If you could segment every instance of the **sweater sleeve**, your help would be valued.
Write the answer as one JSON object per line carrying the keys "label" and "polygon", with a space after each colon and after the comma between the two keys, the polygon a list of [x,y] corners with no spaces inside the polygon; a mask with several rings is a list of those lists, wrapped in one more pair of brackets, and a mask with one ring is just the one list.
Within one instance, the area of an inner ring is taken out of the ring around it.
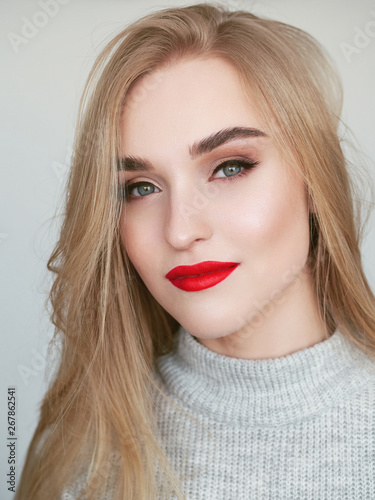
{"label": "sweater sleeve", "polygon": [[[119,459],[120,455],[115,451],[110,453],[107,463],[107,466],[104,466],[100,473],[105,478],[104,490],[99,500],[113,500],[114,496],[114,491],[119,475],[120,470],[119,463]],[[77,477],[72,483],[66,485],[59,499],[60,500],[77,500],[78,497],[82,492],[85,486],[88,474],[86,469],[82,474]],[[88,500],[87,495],[84,495],[81,500]]]}

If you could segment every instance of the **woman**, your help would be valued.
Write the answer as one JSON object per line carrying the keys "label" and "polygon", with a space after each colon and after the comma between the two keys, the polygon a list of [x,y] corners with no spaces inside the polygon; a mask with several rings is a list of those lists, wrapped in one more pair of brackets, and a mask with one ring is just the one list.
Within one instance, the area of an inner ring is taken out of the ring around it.
{"label": "woman", "polygon": [[341,109],[340,82],[318,43],[299,29],[241,11],[231,12],[207,3],[159,11],[135,22],[114,38],[99,56],[90,75],[81,104],[73,164],[67,194],[65,218],[59,241],[47,267],[57,275],[51,291],[56,338],[62,341],[62,357],[56,377],[43,402],[40,421],[32,441],[16,498],[216,499],[308,499],[312,498],[369,499],[375,496],[374,432],[375,300],[362,269],[360,250],[360,223],[354,210],[354,194],[337,132]]}

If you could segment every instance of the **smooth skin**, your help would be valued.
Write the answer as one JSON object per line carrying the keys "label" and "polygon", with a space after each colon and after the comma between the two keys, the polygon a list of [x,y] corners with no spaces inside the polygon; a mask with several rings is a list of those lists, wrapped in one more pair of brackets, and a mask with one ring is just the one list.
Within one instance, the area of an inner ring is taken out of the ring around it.
{"label": "smooth skin", "polygon": [[[304,184],[283,162],[269,135],[257,118],[256,105],[245,95],[235,68],[219,58],[189,58],[158,71],[157,84],[147,86],[141,78],[132,89],[122,115],[120,156],[137,157],[154,167],[148,171],[119,171],[119,180],[129,185],[136,182],[145,183],[131,189],[123,207],[120,230],[122,241],[130,260],[154,298],[199,342],[216,353],[243,359],[264,359],[281,357],[311,346],[328,338],[324,322],[320,317],[312,277],[306,265],[309,247],[309,202]],[[195,264],[207,260],[241,263],[226,279],[213,287],[194,292],[177,289],[165,276],[174,266]],[[265,136],[236,138],[198,156],[191,157],[192,145],[220,131],[234,127],[250,127],[264,132]],[[245,170],[238,161],[243,159],[259,163],[242,175],[238,175]],[[214,173],[215,169],[226,159],[232,163]]]}

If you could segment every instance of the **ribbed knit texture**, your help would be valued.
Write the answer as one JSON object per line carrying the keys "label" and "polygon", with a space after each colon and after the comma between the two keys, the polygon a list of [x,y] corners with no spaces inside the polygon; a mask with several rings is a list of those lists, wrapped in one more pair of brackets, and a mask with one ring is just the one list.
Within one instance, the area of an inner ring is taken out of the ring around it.
{"label": "ribbed knit texture", "polygon": [[[173,406],[155,391],[155,407],[161,447],[181,481],[186,500],[375,500],[375,361],[354,345],[338,330],[328,339],[313,346],[279,358],[259,360],[243,360],[215,353],[201,344],[181,326],[176,334],[173,351],[159,358],[153,375],[161,388],[173,401]],[[158,500],[168,500],[178,498],[166,492],[160,469],[155,471],[159,484]],[[61,500],[74,500],[82,486],[76,483],[65,491]],[[112,500],[110,494],[102,500]]]}
{"label": "ribbed knit texture", "polygon": [[[160,386],[169,397],[199,422],[194,421],[157,395],[158,421],[164,451],[181,479],[186,500],[365,500],[375,499],[375,361],[354,345],[338,330],[328,339],[307,348],[279,358],[259,360],[244,360],[215,353],[201,344],[180,326],[172,352],[159,358]],[[177,498],[165,495],[160,485],[160,499]]]}

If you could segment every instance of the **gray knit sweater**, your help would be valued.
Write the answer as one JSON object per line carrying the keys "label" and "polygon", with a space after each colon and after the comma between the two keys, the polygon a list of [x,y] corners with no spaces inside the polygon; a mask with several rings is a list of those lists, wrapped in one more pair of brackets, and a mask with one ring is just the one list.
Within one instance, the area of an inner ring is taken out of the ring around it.
{"label": "gray knit sweater", "polygon": [[375,500],[375,361],[356,347],[338,330],[327,340],[283,357],[263,360],[243,360],[215,353],[201,344],[180,326],[173,352],[160,358],[158,363],[161,387],[172,400],[195,418],[198,423],[166,403],[161,397],[157,397],[158,419],[165,452],[183,482],[184,493],[189,500]]}
{"label": "gray knit sweater", "polygon": [[[155,399],[160,442],[163,450],[182,483],[185,500],[375,500],[375,361],[355,346],[338,330],[327,340],[283,357],[261,360],[243,360],[215,353],[201,344],[181,326],[176,335],[172,352],[159,358],[154,372],[156,380],[164,392],[172,399],[173,406],[156,392]],[[178,498],[166,492],[160,471],[156,470],[160,488],[157,500],[168,500]],[[78,489],[68,489],[61,498],[65,500],[75,500]]]}

